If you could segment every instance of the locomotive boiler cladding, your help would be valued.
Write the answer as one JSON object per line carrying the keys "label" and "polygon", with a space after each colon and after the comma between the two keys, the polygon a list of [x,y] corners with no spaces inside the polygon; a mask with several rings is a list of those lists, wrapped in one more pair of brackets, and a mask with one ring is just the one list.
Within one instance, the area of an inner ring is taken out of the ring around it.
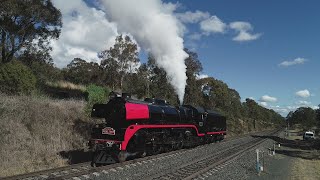
{"label": "locomotive boiler cladding", "polygon": [[225,117],[214,111],[188,105],[176,107],[167,104],[164,100],[152,99],[148,98],[144,101],[140,101],[134,100],[127,96],[113,96],[107,104],[95,104],[92,110],[91,117],[105,118],[105,123],[96,125],[92,130],[89,146],[93,152],[92,165],[94,166],[108,164],[125,161],[126,159],[134,157],[143,157],[147,155],[152,155],[160,153],[183,148],[196,146],[202,144],[223,140],[226,133],[226,121]]}

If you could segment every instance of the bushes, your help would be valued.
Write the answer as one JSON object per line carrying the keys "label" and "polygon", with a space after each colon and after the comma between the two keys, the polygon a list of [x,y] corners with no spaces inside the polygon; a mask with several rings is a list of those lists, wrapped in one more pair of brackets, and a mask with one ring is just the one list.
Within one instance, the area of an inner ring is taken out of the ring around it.
{"label": "bushes", "polygon": [[106,103],[108,94],[110,93],[110,90],[108,88],[94,85],[89,85],[87,88],[87,93],[88,95],[87,100],[87,104],[85,109],[86,113],[86,114],[90,115],[92,107],[95,103]]}
{"label": "bushes", "polygon": [[36,86],[36,79],[34,75],[31,70],[20,62],[18,61],[11,61],[11,62],[1,65],[0,66],[0,82],[1,86],[0,87],[0,91],[9,94],[29,94],[35,90]]}

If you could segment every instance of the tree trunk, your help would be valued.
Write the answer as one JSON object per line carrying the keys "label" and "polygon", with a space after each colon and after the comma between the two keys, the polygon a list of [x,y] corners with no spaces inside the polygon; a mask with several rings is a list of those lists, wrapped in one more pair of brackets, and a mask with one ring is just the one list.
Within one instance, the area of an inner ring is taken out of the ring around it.
{"label": "tree trunk", "polygon": [[1,39],[2,39],[1,44],[1,54],[2,56],[1,63],[4,63],[5,61],[6,52],[5,54],[6,47],[5,46],[6,36],[6,34],[3,29],[1,35],[2,36]]}
{"label": "tree trunk", "polygon": [[123,90],[122,88],[123,86],[124,75],[120,75],[120,88],[122,92]]}

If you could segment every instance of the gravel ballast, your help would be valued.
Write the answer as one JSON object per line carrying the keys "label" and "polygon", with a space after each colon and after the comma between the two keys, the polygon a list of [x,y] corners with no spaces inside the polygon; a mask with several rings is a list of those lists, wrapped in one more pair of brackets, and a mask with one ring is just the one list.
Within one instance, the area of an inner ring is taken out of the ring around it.
{"label": "gravel ballast", "polygon": [[[184,165],[188,163],[204,157],[210,154],[214,154],[227,148],[233,147],[244,143],[249,141],[254,138],[250,136],[246,136],[241,138],[227,141],[219,143],[214,143],[197,147],[192,149],[187,149],[186,151],[182,151],[172,154],[168,156],[162,156],[155,159],[148,160],[127,165],[90,174],[89,177],[91,179],[150,179],[155,178],[173,171]],[[255,166],[251,167],[252,161],[255,163],[255,158],[244,158],[244,160],[239,159],[247,156],[245,154],[237,159],[233,162],[226,163],[223,167],[219,167],[219,169],[214,171],[216,173],[209,173],[200,179],[206,178],[207,179],[216,179],[219,175],[223,179],[242,179],[249,176],[248,174],[255,172]],[[231,167],[237,162],[241,162],[240,167]],[[89,176],[83,176],[73,179],[87,179]],[[264,147],[264,144],[269,142],[266,142],[260,145]],[[242,169],[249,169],[247,171]],[[251,154],[256,155],[253,153],[249,153]],[[232,171],[230,171],[230,167]]]}

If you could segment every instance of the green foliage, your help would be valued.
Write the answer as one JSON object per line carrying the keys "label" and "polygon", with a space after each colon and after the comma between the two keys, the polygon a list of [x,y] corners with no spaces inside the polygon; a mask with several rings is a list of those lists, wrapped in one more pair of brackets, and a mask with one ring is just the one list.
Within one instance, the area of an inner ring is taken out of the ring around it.
{"label": "green foliage", "polygon": [[108,96],[110,92],[109,88],[99,86],[95,85],[89,85],[87,88],[87,96],[88,94],[87,103],[85,108],[86,114],[88,114],[89,115],[91,111],[93,105],[97,103],[106,103],[107,99]]}
{"label": "green foliage", "polygon": [[35,0],[31,1],[19,0],[2,0],[0,7],[0,43],[1,50],[0,57],[2,63],[6,63],[13,60],[14,55],[22,48],[29,49],[30,46],[35,46],[35,38],[36,40],[38,49],[45,49],[48,47],[48,43],[51,38],[58,38],[60,34],[60,29],[62,25],[61,14],[59,10],[55,8],[50,0]]}
{"label": "green foliage", "polygon": [[237,128],[242,128],[241,132],[256,130],[260,130],[266,128],[272,128],[280,125],[285,122],[283,117],[277,113],[270,109],[265,108],[257,104],[254,100],[248,99],[247,98],[245,103],[241,103],[241,98],[239,94],[236,90],[229,88],[227,84],[211,77],[198,80],[198,84],[202,85],[207,84],[212,88],[212,90],[209,97],[204,96],[200,99],[196,100],[201,103],[199,104],[209,109],[214,109],[218,110],[224,114],[228,117],[228,123],[233,128],[231,128],[233,132],[238,132]]}
{"label": "green foliage", "polygon": [[49,49],[46,50],[42,49],[41,52],[38,48],[34,47],[29,47],[29,49],[25,50],[23,54],[17,59],[22,62],[23,62],[24,65],[28,66],[36,77],[37,81],[37,87],[42,88],[48,82],[53,82],[58,81],[63,79],[62,75],[61,70],[53,65],[51,57],[49,53]]}
{"label": "green foliage", "polygon": [[34,75],[31,70],[20,62],[16,61],[12,61],[10,62],[0,66],[0,82],[1,86],[0,87],[0,91],[9,94],[28,94],[32,93],[35,89],[36,85],[36,79]]}
{"label": "green foliage", "polygon": [[198,60],[198,55],[194,52],[192,52],[187,49],[185,49],[189,56],[186,60],[185,58],[185,63],[187,68],[186,70],[187,80],[187,84],[185,90],[184,103],[189,104],[201,104],[202,94],[200,90],[201,84],[199,84],[199,82],[196,77],[202,70],[202,65],[199,59]]}
{"label": "green foliage", "polygon": [[319,103],[318,108],[316,111],[316,122],[318,127],[320,128],[320,105]]}
{"label": "green foliage", "polygon": [[300,107],[294,112],[290,112],[287,117],[287,122],[288,120],[290,124],[301,124],[304,130],[307,130],[317,125],[317,118],[319,115],[319,111],[317,110],[315,110],[309,107]]}
{"label": "green foliage", "polygon": [[167,100],[170,104],[174,105],[178,105],[178,100],[173,88],[169,83],[167,77],[167,75],[163,68],[160,68],[156,66],[154,56],[153,58],[150,54],[149,56],[147,65],[149,73],[148,78],[149,84],[148,82],[149,88],[149,93],[151,97],[155,97],[161,99]]}
{"label": "green foliage", "polygon": [[86,85],[93,84],[102,85],[105,77],[105,73],[102,68],[98,63],[90,62],[86,62],[85,60],[78,58],[74,58],[71,62],[63,71],[64,77],[64,79],[73,83]]}
{"label": "green foliage", "polygon": [[125,82],[125,77],[133,73],[134,68],[133,67],[140,61],[138,57],[138,49],[137,44],[134,43],[129,36],[125,36],[119,35],[116,39],[114,46],[107,50],[102,51],[99,55],[101,62],[101,66],[106,73],[106,77],[105,82],[114,90],[120,87],[120,90],[123,90],[123,86]]}

